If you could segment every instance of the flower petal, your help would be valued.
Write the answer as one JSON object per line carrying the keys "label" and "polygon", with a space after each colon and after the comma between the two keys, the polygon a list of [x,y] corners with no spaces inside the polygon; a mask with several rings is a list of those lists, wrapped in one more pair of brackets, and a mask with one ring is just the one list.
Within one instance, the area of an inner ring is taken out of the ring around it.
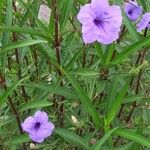
{"label": "flower petal", "polygon": [[122,17],[121,8],[119,6],[113,5],[109,7],[109,12],[108,12],[111,18],[110,21],[111,19],[111,26],[113,26],[114,28],[114,26],[119,28],[120,29],[122,22],[123,18]]}
{"label": "flower petal", "polygon": [[109,5],[108,6],[108,1],[106,0],[92,0],[91,3],[91,7],[95,14],[99,16],[105,11],[103,10],[107,10],[106,9]]}
{"label": "flower petal", "polygon": [[94,30],[94,26],[82,26],[82,37],[85,44],[92,43],[95,41],[96,41],[96,37],[94,33],[94,32],[93,28]]}
{"label": "flower petal", "polygon": [[34,116],[34,118],[35,118],[37,122],[43,123],[44,122],[48,122],[48,116],[46,112],[42,111],[37,111]]}
{"label": "flower petal", "polygon": [[140,32],[146,28],[150,28],[150,13],[145,13],[142,18],[140,22],[137,24],[137,28],[138,32]]}
{"label": "flower petal", "polygon": [[84,25],[88,25],[89,23],[93,22],[93,20],[94,14],[90,6],[90,4],[85,4],[87,5],[82,6],[77,16],[77,18],[80,22],[80,23]]}
{"label": "flower petal", "polygon": [[55,127],[53,124],[54,123],[48,122],[47,123],[42,125],[41,128],[41,132],[43,133],[44,137],[45,138],[49,137],[52,133]]}
{"label": "flower petal", "polygon": [[97,39],[98,42],[105,44],[110,44],[115,41],[119,38],[119,34],[117,33],[113,34],[108,35],[110,36],[105,36],[101,37],[103,36],[98,36]]}
{"label": "flower petal", "polygon": [[121,26],[122,22],[122,18],[121,11],[120,7],[113,5],[114,6],[109,6],[107,10],[108,10],[106,14],[105,12],[102,16],[103,20],[103,24],[99,27],[95,27],[95,28],[94,31],[95,29],[96,40],[101,43],[105,44],[109,44],[113,42],[114,41],[116,41],[119,37],[119,33]]}
{"label": "flower petal", "polygon": [[27,132],[30,132],[32,129],[35,123],[36,122],[34,118],[30,116],[30,117],[27,118],[21,125],[22,129]]}
{"label": "flower petal", "polygon": [[40,143],[44,141],[44,137],[39,134],[39,133],[35,130],[31,132],[30,131],[29,136],[32,141]]}

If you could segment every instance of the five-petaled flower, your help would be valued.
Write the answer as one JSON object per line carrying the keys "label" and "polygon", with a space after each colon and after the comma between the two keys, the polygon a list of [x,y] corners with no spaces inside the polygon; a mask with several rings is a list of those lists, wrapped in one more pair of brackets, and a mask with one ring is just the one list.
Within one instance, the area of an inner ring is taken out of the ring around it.
{"label": "five-petaled flower", "polygon": [[137,24],[137,28],[138,32],[140,32],[145,29],[148,28],[150,29],[150,12],[146,13],[142,16],[142,17],[141,21]]}
{"label": "five-petaled flower", "polygon": [[115,5],[109,6],[108,1],[106,0],[92,0],[90,4],[85,4],[87,5],[82,6],[78,14],[77,18],[80,22],[82,25],[82,35],[84,43],[92,43],[95,41],[97,41],[103,44],[109,44],[115,41],[119,38],[119,34],[122,22],[122,16],[120,7]]}
{"label": "five-petaled flower", "polygon": [[48,122],[48,116],[46,112],[42,111],[37,111],[34,116],[31,116],[26,119],[21,125],[23,130],[26,132],[28,132],[29,136],[32,140],[32,141],[40,143],[43,142],[45,138],[49,137],[52,133],[54,129],[54,125],[50,122]]}
{"label": "five-petaled flower", "polygon": [[142,13],[142,8],[140,5],[139,7],[136,1],[128,1],[130,2],[126,2],[125,5],[125,12],[128,17],[131,21],[136,21]]}

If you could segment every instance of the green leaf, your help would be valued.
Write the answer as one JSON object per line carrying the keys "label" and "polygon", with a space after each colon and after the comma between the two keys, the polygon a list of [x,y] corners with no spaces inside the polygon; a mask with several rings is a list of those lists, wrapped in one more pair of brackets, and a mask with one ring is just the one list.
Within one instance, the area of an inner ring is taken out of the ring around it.
{"label": "green leaf", "polygon": [[112,79],[112,83],[111,88],[110,95],[108,95],[108,96],[107,100],[108,98],[106,105],[105,110],[106,108],[106,114],[108,115],[109,114],[112,107],[112,105],[114,101],[117,96],[117,94],[118,94],[116,89],[118,88],[119,76],[117,75],[113,77],[115,78]]}
{"label": "green leaf", "polygon": [[29,34],[33,36],[38,36],[46,39],[50,39],[48,38],[50,37],[44,34],[40,31],[35,30],[31,28],[20,27],[16,26],[0,26],[0,31],[9,32],[14,32],[22,34],[24,33],[25,34]]}
{"label": "green leaf", "polygon": [[52,94],[55,94],[67,97],[68,98],[74,99],[78,99],[78,97],[73,89],[67,88],[63,86],[63,87],[53,84],[43,83],[40,83],[36,84],[27,84],[27,86],[40,89],[48,92]]}
{"label": "green leaf", "polygon": [[132,54],[136,51],[139,51],[137,50],[144,48],[142,47],[150,45],[150,36],[148,36],[144,38],[139,41],[134,43],[133,45],[129,46],[123,50],[120,54],[117,55],[113,61],[113,63],[118,64],[122,62],[125,58]]}
{"label": "green leaf", "polygon": [[98,76],[100,73],[97,71],[84,68],[85,69],[79,69],[72,72],[69,72],[69,74],[77,75],[82,76]]}
{"label": "green leaf", "polygon": [[3,0],[1,0],[0,3],[0,26],[2,22],[2,10],[3,6],[2,8]]}
{"label": "green leaf", "polygon": [[[12,11],[12,0],[6,0],[7,3],[5,4],[7,4],[5,18],[5,25],[7,26],[11,26],[12,24],[12,18],[13,20]],[[7,57],[6,58],[7,54],[5,53],[4,53],[0,55],[0,64],[2,67],[3,72],[5,72],[6,59]],[[2,36],[2,46],[6,46],[9,42],[9,40],[10,34],[6,32],[4,32]],[[0,49],[0,54],[2,51],[2,49]],[[2,17],[1,15],[0,18]]]}
{"label": "green leaf", "polygon": [[84,5],[85,4],[85,0],[77,0],[79,4]]}
{"label": "green leaf", "polygon": [[139,143],[144,146],[146,146],[150,148],[150,139],[147,138],[143,136],[132,132],[125,129],[118,129],[113,133],[119,136],[123,137],[129,140]]}
{"label": "green leaf", "polygon": [[142,95],[134,95],[129,97],[128,97],[123,100],[123,104],[130,103],[135,101],[139,102],[143,100],[142,99],[145,97]]}
{"label": "green leaf", "polygon": [[129,149],[133,144],[133,142],[126,144],[118,147],[113,150],[129,150]]}
{"label": "green leaf", "polygon": [[74,55],[73,58],[70,59],[66,66],[66,69],[68,69],[72,68],[72,65],[80,55],[82,51],[85,47],[83,47],[77,51]]}
{"label": "green leaf", "polygon": [[1,50],[0,54],[4,53],[16,48],[21,48],[22,47],[29,46],[41,43],[45,43],[48,41],[40,40],[27,40],[25,41],[24,41],[13,43],[1,48]]}
{"label": "green leaf", "polygon": [[25,142],[29,142],[30,140],[28,135],[26,134],[21,135],[17,136],[13,138],[12,137],[11,144],[18,145],[16,144],[21,144]]}
{"label": "green leaf", "polygon": [[108,65],[111,60],[115,47],[115,44],[113,42],[112,44],[107,46],[107,48],[105,52],[105,59],[106,57],[105,61],[105,65]]}
{"label": "green leaf", "polygon": [[28,77],[24,77],[26,78],[23,78],[15,82],[12,86],[7,89],[7,91],[6,91],[1,95],[0,100],[0,106],[4,103],[9,95],[18,87],[21,83],[27,79],[28,79]]}
{"label": "green leaf", "polygon": [[71,12],[74,1],[75,0],[66,0],[64,1],[63,2],[63,8],[61,12],[61,17],[60,21],[61,27],[61,31],[64,30],[65,27],[69,17],[70,13]]}
{"label": "green leaf", "polygon": [[40,108],[47,107],[52,105],[53,104],[46,100],[42,100],[38,101],[34,100],[32,101],[30,103],[30,101],[26,104],[22,105],[21,109],[19,110],[22,111],[35,108]]}
{"label": "green leaf", "polygon": [[101,61],[101,62],[103,66],[105,62],[105,58],[102,47],[101,46],[99,43],[95,43],[94,46],[97,52],[97,54],[99,58]]}
{"label": "green leaf", "polygon": [[95,107],[93,106],[92,102],[88,96],[85,92],[83,89],[82,91],[82,89],[72,76],[68,74],[68,73],[64,71],[64,72],[66,76],[73,86],[82,103],[86,110],[91,116],[93,120],[93,121],[97,128],[99,128],[101,123],[101,120],[97,112]]}
{"label": "green leaf", "polygon": [[121,104],[123,100],[123,98],[125,95],[128,89],[129,85],[130,78],[126,83],[122,89],[119,93],[116,99],[116,101],[115,99],[112,105],[111,109],[107,116],[105,122],[106,120],[105,125],[108,126],[109,126],[112,121],[115,117],[117,112],[119,111]]}
{"label": "green leaf", "polygon": [[96,144],[91,147],[91,150],[100,150],[102,146],[104,143],[105,141],[106,143],[106,141],[110,136],[117,128],[115,128],[111,130],[104,135],[103,138],[100,139]]}
{"label": "green leaf", "polygon": [[55,131],[55,133],[62,137],[69,142],[71,142],[78,145],[79,146],[80,146],[85,149],[88,150],[90,149],[88,145],[88,142],[87,142],[76,134],[68,130],[60,128],[56,128]]}
{"label": "green leaf", "polygon": [[141,2],[143,9],[144,7],[144,11],[147,12],[147,1],[141,0],[139,1]]}

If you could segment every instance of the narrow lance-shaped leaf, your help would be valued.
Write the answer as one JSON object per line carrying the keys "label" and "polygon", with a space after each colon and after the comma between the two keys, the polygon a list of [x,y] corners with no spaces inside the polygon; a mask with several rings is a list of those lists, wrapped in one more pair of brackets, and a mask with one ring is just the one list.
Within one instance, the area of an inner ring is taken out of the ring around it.
{"label": "narrow lance-shaped leaf", "polygon": [[82,103],[86,110],[91,116],[93,120],[93,121],[97,128],[101,127],[100,126],[101,121],[99,116],[97,112],[95,107],[93,106],[92,102],[85,92],[83,89],[82,91],[82,89],[70,74],[69,74],[64,71],[66,76],[69,80],[73,86]]}
{"label": "narrow lance-shaped leaf", "polygon": [[117,90],[116,90],[118,87],[119,76],[117,74],[112,80],[111,91],[109,96],[108,94],[108,101],[106,105],[106,109],[105,107],[106,111],[107,116],[109,114],[112,107],[113,102],[114,100],[117,96]]}
{"label": "narrow lance-shaped leaf", "polygon": [[150,45],[150,36],[147,36],[147,37],[140,40],[141,41],[136,42],[132,45],[126,47],[121,53],[117,55],[115,59],[114,59],[112,63],[117,64],[119,64],[121,62],[127,57],[137,51],[141,49],[145,46],[146,46]]}
{"label": "narrow lance-shaped leaf", "polygon": [[111,130],[104,135],[103,138],[100,139],[95,145],[91,147],[91,150],[100,150],[101,148],[104,143],[105,141],[106,143],[106,141],[110,136],[117,128],[115,128]]}
{"label": "narrow lance-shaped leaf", "polygon": [[89,150],[90,149],[88,145],[88,142],[87,142],[76,134],[68,130],[60,128],[56,128],[55,131],[55,133],[59,135],[69,142],[76,144],[79,146],[80,146],[86,150]]}
{"label": "narrow lance-shaped leaf", "polygon": [[25,85],[28,86],[32,88],[37,88],[41,90],[43,90],[49,93],[54,94],[54,93],[58,95],[64,96],[70,99],[78,99],[78,96],[77,96],[75,91],[72,89],[64,87],[66,86],[60,87],[62,86],[57,86],[54,84],[50,84],[50,85],[47,83],[40,83],[36,84],[29,84]]}
{"label": "narrow lance-shaped leaf", "polygon": [[147,12],[147,2],[149,1],[140,0],[140,1],[145,12]]}
{"label": "narrow lance-shaped leaf", "polygon": [[107,50],[105,53],[105,59],[106,57],[105,61],[105,65],[109,64],[109,62],[110,62],[114,51],[115,45],[113,42],[110,46],[109,44],[106,50]]}
{"label": "narrow lance-shaped leaf", "polygon": [[61,26],[61,30],[63,30],[66,25],[66,24],[68,20],[68,18],[70,14],[70,12],[72,8],[74,0],[65,0],[63,4],[63,6],[64,4],[63,9],[61,13],[61,17],[60,22]]}
{"label": "narrow lance-shaped leaf", "polygon": [[[7,26],[11,26],[12,24],[12,0],[7,0],[6,2],[8,3],[6,3],[7,5],[5,18],[5,25]],[[4,54],[0,55],[0,64],[2,67],[3,72],[5,72],[6,57],[6,53],[2,53]],[[4,34],[3,32],[2,39],[2,46],[6,46],[9,42],[9,36],[10,34],[6,32]],[[0,49],[0,53],[2,50],[3,49]],[[2,17],[1,15],[0,17]]]}
{"label": "narrow lance-shaped leaf", "polygon": [[105,62],[105,58],[102,47],[101,46],[99,43],[95,43],[95,45],[94,46],[97,52],[97,54],[102,64],[103,66]]}
{"label": "narrow lance-shaped leaf", "polygon": [[24,111],[25,110],[37,108],[38,109],[45,107],[51,106],[53,104],[51,103],[50,102],[46,100],[42,100],[38,101],[32,100],[34,101],[29,102],[21,107],[20,111]]}
{"label": "narrow lance-shaped leaf", "polygon": [[0,31],[9,32],[14,32],[22,34],[29,34],[33,36],[37,36],[47,39],[49,39],[49,37],[50,36],[46,35],[40,31],[38,31],[28,27],[29,28],[15,26],[11,27],[13,26],[0,26]]}
{"label": "narrow lance-shaped leaf", "polygon": [[40,40],[25,40],[27,41],[23,41],[10,44],[5,47],[2,47],[1,50],[0,54],[7,52],[10,50],[12,50],[16,48],[19,48],[32,45],[41,43],[45,43],[48,41]]}
{"label": "narrow lance-shaped leaf", "polygon": [[105,122],[106,120],[105,125],[108,126],[110,124],[115,117],[117,112],[119,111],[121,104],[123,100],[123,98],[125,95],[127,91],[129,86],[130,78],[129,79],[126,83],[122,89],[119,93],[116,99],[116,101],[115,99],[112,105],[111,109],[107,116]]}
{"label": "narrow lance-shaped leaf", "polygon": [[97,71],[84,68],[85,69],[81,69],[71,72],[69,72],[70,74],[82,76],[98,76],[100,73]]}
{"label": "narrow lance-shaped leaf", "polygon": [[125,129],[119,129],[117,130],[113,133],[119,136],[123,137],[127,139],[141,144],[142,145],[146,146],[150,148],[150,139],[147,138],[143,136],[133,132],[129,131]]}
{"label": "narrow lance-shaped leaf", "polygon": [[0,26],[2,22],[2,8],[3,0],[1,0],[0,3]]}
{"label": "narrow lance-shaped leaf", "polygon": [[28,78],[29,77],[24,77],[26,78],[23,78],[15,82],[12,86],[7,89],[8,90],[4,92],[0,98],[0,106],[6,101],[8,96],[19,86],[22,82]]}

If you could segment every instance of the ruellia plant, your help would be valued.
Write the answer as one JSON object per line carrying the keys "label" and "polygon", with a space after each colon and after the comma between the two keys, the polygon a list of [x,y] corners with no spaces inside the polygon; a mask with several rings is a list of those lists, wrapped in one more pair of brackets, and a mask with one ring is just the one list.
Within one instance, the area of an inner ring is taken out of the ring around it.
{"label": "ruellia plant", "polygon": [[0,150],[27,150],[31,149],[48,150],[150,150],[150,145],[150,55],[149,51],[150,47],[150,0],[44,0],[0,0]]}

